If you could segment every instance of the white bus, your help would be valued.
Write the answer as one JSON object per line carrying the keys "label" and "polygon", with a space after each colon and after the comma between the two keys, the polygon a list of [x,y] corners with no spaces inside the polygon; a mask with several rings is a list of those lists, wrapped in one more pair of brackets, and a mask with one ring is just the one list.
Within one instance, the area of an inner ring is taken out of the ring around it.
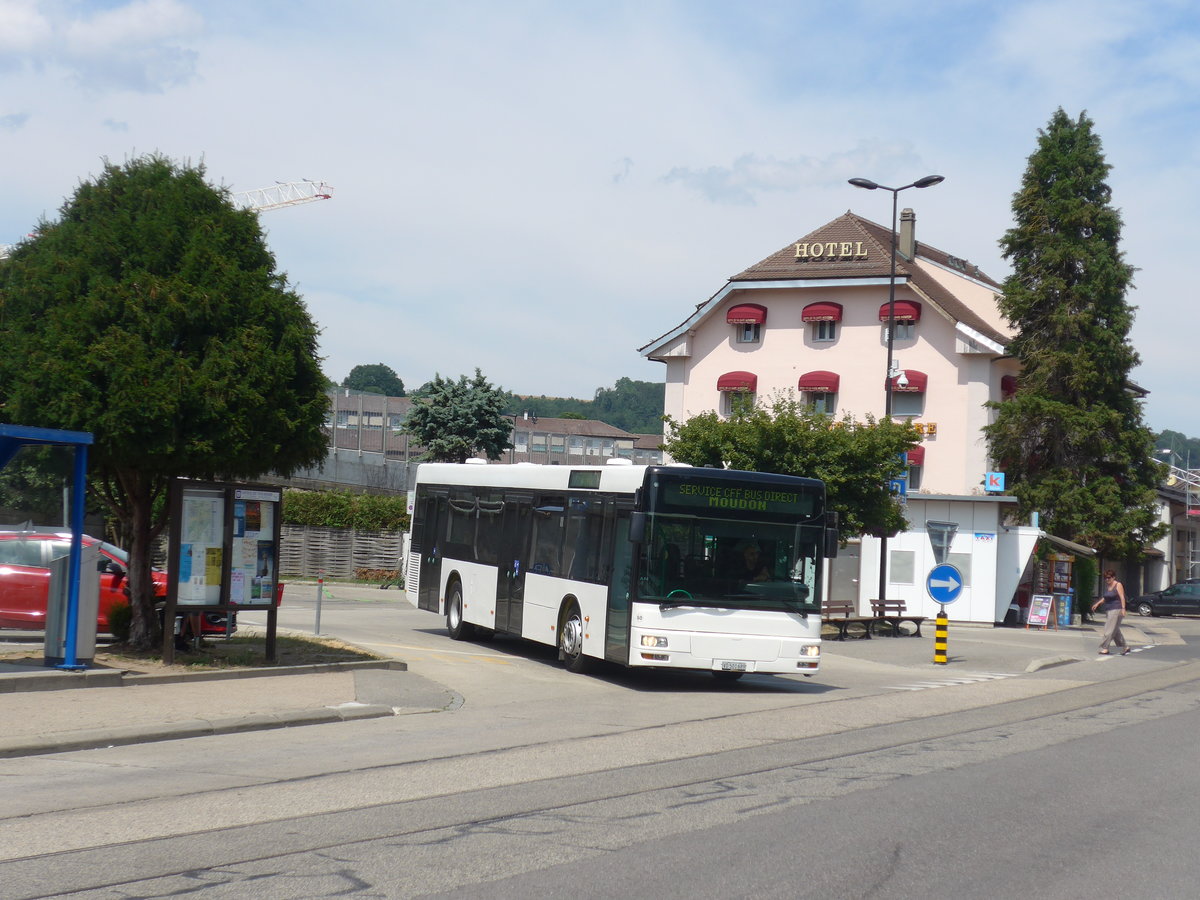
{"label": "white bus", "polygon": [[628,666],[707,670],[732,680],[747,672],[815,674],[820,664],[821,599],[824,557],[835,555],[838,540],[835,517],[826,515],[824,484],[809,478],[685,466],[631,466],[486,465],[425,463],[417,468],[406,571],[406,596],[416,607],[444,615],[450,637],[462,640],[502,633],[556,646],[568,670],[583,671],[592,660],[602,659]]}

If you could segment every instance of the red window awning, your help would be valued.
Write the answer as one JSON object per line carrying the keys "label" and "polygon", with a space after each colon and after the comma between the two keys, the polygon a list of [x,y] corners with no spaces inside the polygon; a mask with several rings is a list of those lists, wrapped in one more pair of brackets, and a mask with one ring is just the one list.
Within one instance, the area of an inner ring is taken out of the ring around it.
{"label": "red window awning", "polygon": [[767,311],[765,307],[757,304],[742,304],[730,308],[727,314],[727,322],[731,324],[765,324]]}
{"label": "red window awning", "polygon": [[812,371],[801,376],[798,383],[798,390],[804,392],[815,392],[834,393],[838,391],[840,378],[838,374],[826,371]]}
{"label": "red window awning", "polygon": [[907,451],[907,464],[910,466],[920,466],[924,465],[925,451],[925,446],[917,446]]}
{"label": "red window awning", "polygon": [[734,371],[720,376],[717,382],[717,390],[724,392],[747,392],[751,393],[756,392],[757,378],[755,374],[742,371]]}
{"label": "red window awning", "polygon": [[900,383],[902,376],[898,375],[891,380],[892,392],[923,393],[926,391],[927,383],[928,379],[926,374],[915,370],[907,369],[901,372],[907,384],[902,386]]}
{"label": "red window awning", "polygon": [[[920,320],[921,314],[921,304],[915,301],[897,300],[894,304],[895,309],[894,318],[898,321],[909,321],[916,322]],[[889,320],[889,304],[885,303],[880,306],[879,318],[882,323]]]}
{"label": "red window awning", "polygon": [[1018,381],[1017,376],[1011,375],[1004,375],[1001,380],[1001,392],[1003,397],[1011,397],[1017,392],[1018,386]]}
{"label": "red window awning", "polygon": [[841,304],[832,302],[817,302],[806,305],[802,311],[802,321],[807,322],[828,321],[841,322],[843,308]]}

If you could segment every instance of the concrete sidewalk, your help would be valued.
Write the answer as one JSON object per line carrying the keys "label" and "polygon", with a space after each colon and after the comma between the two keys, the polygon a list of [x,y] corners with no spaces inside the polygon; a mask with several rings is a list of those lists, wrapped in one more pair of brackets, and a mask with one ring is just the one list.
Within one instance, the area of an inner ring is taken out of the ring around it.
{"label": "concrete sidewalk", "polygon": [[[408,671],[400,660],[337,663],[286,668],[226,670],[178,674],[135,674],[101,668],[75,672],[44,667],[39,661],[20,664],[0,661],[0,758],[208,735],[455,709],[464,699],[449,688]],[[1019,674],[1095,659],[1100,628],[1088,625],[1053,631],[950,625],[948,666],[932,666],[933,622],[925,622],[922,638],[877,636],[870,640],[824,641],[822,669],[832,673],[840,660],[858,660],[924,679],[936,672],[951,676],[965,668]],[[1139,620],[1122,625],[1132,646],[1141,648],[1184,641],[1157,620]]]}
{"label": "concrete sidewalk", "polygon": [[443,687],[411,673],[403,662],[393,660],[159,675],[132,674],[106,669],[69,672],[32,664],[0,663],[0,757],[22,756],[216,734],[335,722],[455,708],[463,699]]}

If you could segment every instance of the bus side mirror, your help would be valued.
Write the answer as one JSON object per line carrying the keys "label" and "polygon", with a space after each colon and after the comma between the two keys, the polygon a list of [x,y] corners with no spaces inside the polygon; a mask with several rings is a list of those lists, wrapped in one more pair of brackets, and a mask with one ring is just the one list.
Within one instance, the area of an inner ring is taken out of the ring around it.
{"label": "bus side mirror", "polygon": [[629,537],[629,541],[633,543],[641,543],[645,537],[646,514],[642,512],[632,512],[630,518]]}
{"label": "bus side mirror", "polygon": [[840,543],[839,516],[837,512],[827,511],[825,517],[825,552],[824,554],[826,558],[837,558]]}

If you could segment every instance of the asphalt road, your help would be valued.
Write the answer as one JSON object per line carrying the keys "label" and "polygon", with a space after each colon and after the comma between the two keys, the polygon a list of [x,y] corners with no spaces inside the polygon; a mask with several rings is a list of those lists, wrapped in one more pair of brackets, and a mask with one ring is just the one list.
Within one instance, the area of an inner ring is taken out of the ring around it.
{"label": "asphalt road", "polygon": [[[449,643],[437,618],[382,600],[338,595],[321,610],[326,627],[354,641],[401,648],[413,668],[462,692],[463,704],[452,712],[25,758],[0,763],[7,788],[0,810],[0,897],[130,898],[196,894],[206,898],[393,897],[917,897],[1193,896],[1200,863],[1188,844],[1197,827],[1194,734],[1200,722],[1200,663],[1190,663],[1187,639],[1134,669],[1093,662],[1088,679],[1061,670],[918,692],[880,691],[869,683],[881,673],[864,662],[849,678],[764,680],[728,690],[702,675],[660,679],[619,670],[588,679],[562,672],[550,651],[504,641],[478,646]],[[301,630],[315,613],[292,594],[286,623]]]}

